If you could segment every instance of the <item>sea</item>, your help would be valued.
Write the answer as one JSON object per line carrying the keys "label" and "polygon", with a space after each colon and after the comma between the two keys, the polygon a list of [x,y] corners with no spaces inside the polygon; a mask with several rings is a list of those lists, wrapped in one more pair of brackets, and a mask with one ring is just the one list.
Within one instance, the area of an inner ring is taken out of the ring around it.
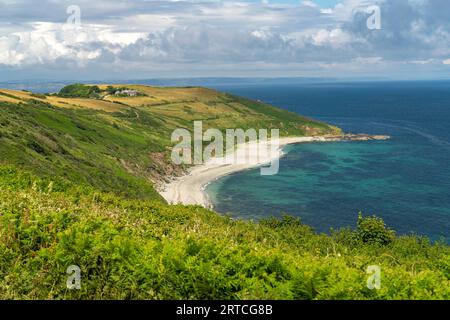
{"label": "sea", "polygon": [[[279,174],[272,176],[262,176],[257,168],[233,174],[211,183],[206,190],[212,201],[216,211],[239,219],[256,220],[274,216],[292,215],[300,218],[303,223],[310,225],[317,231],[326,233],[333,229],[355,227],[359,211],[365,216],[374,215],[380,217],[399,234],[414,234],[427,236],[434,241],[439,240],[450,242],[450,81],[390,81],[360,82],[310,81],[222,81],[215,79],[204,82],[196,80],[193,85],[204,85],[234,94],[262,101],[309,117],[336,125],[349,133],[360,133],[390,135],[392,139],[385,141],[312,143],[286,146],[280,162]],[[0,86],[42,92],[54,92],[69,82],[34,82],[1,83]],[[192,80],[158,82],[141,80],[133,83],[169,85],[190,85]]]}
{"label": "sea", "polygon": [[303,115],[339,126],[344,132],[390,135],[392,139],[385,141],[315,143],[286,146],[281,160],[279,174],[272,176],[262,176],[257,168],[233,174],[213,182],[206,189],[212,201],[216,211],[242,219],[258,220],[272,216],[279,217],[287,214],[300,218],[303,223],[313,226],[316,231],[323,232],[346,227],[355,227],[358,214],[379,216],[399,234],[413,234],[429,236],[433,241],[442,240],[449,243],[450,235],[450,81],[429,81],[425,82],[380,82],[289,84],[216,85],[217,89],[265,102]]}

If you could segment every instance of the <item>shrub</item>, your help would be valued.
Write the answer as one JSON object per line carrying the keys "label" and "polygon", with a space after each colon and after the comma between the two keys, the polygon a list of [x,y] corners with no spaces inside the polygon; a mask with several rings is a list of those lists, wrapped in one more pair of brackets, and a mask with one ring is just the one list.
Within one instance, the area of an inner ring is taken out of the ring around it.
{"label": "shrub", "polygon": [[46,95],[45,94],[33,93],[29,96],[31,96],[37,98],[43,99],[47,99]]}
{"label": "shrub", "polygon": [[395,236],[395,232],[387,227],[384,221],[380,218],[375,216],[369,217],[363,217],[362,213],[359,213],[358,217],[356,235],[359,240],[365,243],[371,244],[382,245],[388,245],[394,240]]}
{"label": "shrub", "polygon": [[101,91],[99,87],[95,85],[93,86],[89,86],[81,84],[74,84],[63,87],[62,89],[61,89],[58,95],[62,97],[71,98],[98,98]]}
{"label": "shrub", "polygon": [[115,92],[119,89],[114,88],[114,87],[110,85],[106,87],[108,88],[106,89],[107,93],[111,94],[115,94]]}

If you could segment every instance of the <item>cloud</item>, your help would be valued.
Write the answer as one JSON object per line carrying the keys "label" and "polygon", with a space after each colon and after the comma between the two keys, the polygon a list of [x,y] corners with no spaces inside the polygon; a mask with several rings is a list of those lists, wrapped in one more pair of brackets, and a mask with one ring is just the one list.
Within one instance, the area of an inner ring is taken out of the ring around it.
{"label": "cloud", "polygon": [[450,65],[450,58],[445,60],[443,62],[444,65]]}
{"label": "cloud", "polygon": [[[310,1],[291,3],[228,1],[160,1],[128,0],[70,1],[81,8],[81,26],[75,27],[67,24],[67,3],[45,0],[39,3],[29,0],[12,0],[0,4],[0,70],[57,70],[60,74],[77,72],[81,73],[88,69],[99,74],[121,73],[125,70],[131,75],[177,75],[184,73],[195,75],[237,75],[248,70],[267,75],[291,73],[303,75],[341,74],[344,68],[350,72],[372,74],[373,65],[387,73],[408,70],[412,74],[425,68],[437,75],[446,71],[442,64],[448,64],[450,53],[450,23],[448,17],[450,3],[446,0],[407,0],[383,1],[343,0],[333,7],[324,9]],[[370,15],[365,8],[375,5],[380,6],[382,30],[368,30],[366,21]]]}

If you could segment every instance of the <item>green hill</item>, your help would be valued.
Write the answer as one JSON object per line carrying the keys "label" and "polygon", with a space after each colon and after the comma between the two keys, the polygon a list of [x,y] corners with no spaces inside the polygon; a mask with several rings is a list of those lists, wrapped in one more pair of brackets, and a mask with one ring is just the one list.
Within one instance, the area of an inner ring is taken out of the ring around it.
{"label": "green hill", "polygon": [[[396,236],[379,218],[355,216],[356,229],[333,231],[330,235],[318,234],[298,220],[287,217],[282,220],[269,219],[258,223],[234,220],[196,206],[168,206],[155,190],[155,184],[184,170],[168,162],[171,147],[170,136],[173,129],[181,127],[192,130],[192,120],[204,120],[204,128],[281,128],[281,135],[319,135],[340,133],[340,129],[262,103],[203,88],[163,88],[129,85],[85,87],[77,85],[64,89],[61,94],[46,95],[0,89],[0,299],[300,299],[450,299],[450,251],[449,246],[417,236]],[[67,269],[72,264],[81,268],[81,290],[69,290],[66,285]],[[368,265],[377,265],[382,269],[381,290],[367,289]],[[137,91],[137,96],[125,96],[123,90]]]}
{"label": "green hill", "polygon": [[[30,93],[10,90],[0,90],[0,163],[19,165],[37,174],[55,175],[68,181],[90,185],[102,191],[112,191],[143,198],[160,198],[151,186],[181,169],[170,165],[168,158],[172,131],[177,128],[193,129],[193,121],[202,119],[204,129],[213,128],[225,129],[230,128],[281,128],[280,135],[295,135],[337,133],[339,129],[268,105],[203,88],[160,88],[141,86],[126,86],[145,94],[145,96],[125,97],[110,95],[108,86],[94,86],[97,90],[81,89],[79,84],[62,88],[61,95],[42,96]],[[88,95],[95,91],[98,98],[92,99],[76,97]]]}

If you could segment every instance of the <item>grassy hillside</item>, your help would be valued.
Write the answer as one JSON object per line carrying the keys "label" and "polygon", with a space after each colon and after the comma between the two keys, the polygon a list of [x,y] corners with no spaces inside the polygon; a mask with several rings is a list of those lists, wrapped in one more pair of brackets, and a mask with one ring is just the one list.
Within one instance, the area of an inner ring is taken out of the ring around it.
{"label": "grassy hillside", "polygon": [[[377,220],[365,218],[356,231],[346,230],[335,232],[330,236],[314,233],[312,229],[291,218],[280,220],[268,220],[258,223],[236,221],[199,207],[169,206],[154,200],[135,200],[78,186],[70,186],[60,183],[55,179],[42,179],[21,170],[2,166],[0,172],[0,297],[10,299],[282,299],[450,299],[450,251],[448,246],[436,244],[431,245],[427,239],[413,236],[395,237]],[[379,265],[382,273],[381,290],[369,290],[366,286],[368,275],[365,271],[369,265]],[[81,290],[68,290],[66,268],[74,264],[81,268]]]}
{"label": "grassy hillside", "polygon": [[[37,174],[56,175],[65,179],[94,186],[103,191],[115,191],[126,195],[147,198],[159,198],[152,186],[154,182],[165,178],[181,169],[170,165],[168,158],[172,144],[170,140],[172,131],[177,128],[193,130],[193,120],[202,120],[204,129],[211,128],[281,128],[280,135],[295,135],[337,133],[339,129],[268,105],[203,88],[160,88],[132,85],[127,87],[141,92],[144,96],[130,97],[117,97],[108,93],[107,86],[95,86],[96,98],[79,98],[75,96],[92,95],[91,89],[81,89],[77,86],[63,89],[61,95],[38,95],[27,92],[0,89],[0,163],[18,165]],[[117,88],[125,87],[118,84]]]}
{"label": "grassy hillside", "polygon": [[[269,219],[260,223],[237,221],[196,206],[168,206],[156,193],[153,183],[181,169],[169,164],[170,134],[177,126],[192,129],[192,120],[204,120],[206,126],[223,128],[248,127],[264,128],[281,127],[283,135],[338,133],[338,129],[261,103],[202,88],[161,88],[119,85],[143,93],[135,97],[109,95],[107,86],[98,86],[100,90],[71,90],[64,92],[65,97],[57,95],[46,96],[9,90],[0,91],[0,299],[15,299],[247,299],[450,299],[450,248],[444,244],[431,244],[428,239],[415,236],[398,237],[377,218],[355,216],[355,229],[335,231],[330,235],[316,234],[311,228],[292,218],[280,220]],[[381,290],[369,290],[366,285],[368,265],[380,265],[382,275]],[[81,268],[81,290],[68,290],[66,268],[74,264]]]}

